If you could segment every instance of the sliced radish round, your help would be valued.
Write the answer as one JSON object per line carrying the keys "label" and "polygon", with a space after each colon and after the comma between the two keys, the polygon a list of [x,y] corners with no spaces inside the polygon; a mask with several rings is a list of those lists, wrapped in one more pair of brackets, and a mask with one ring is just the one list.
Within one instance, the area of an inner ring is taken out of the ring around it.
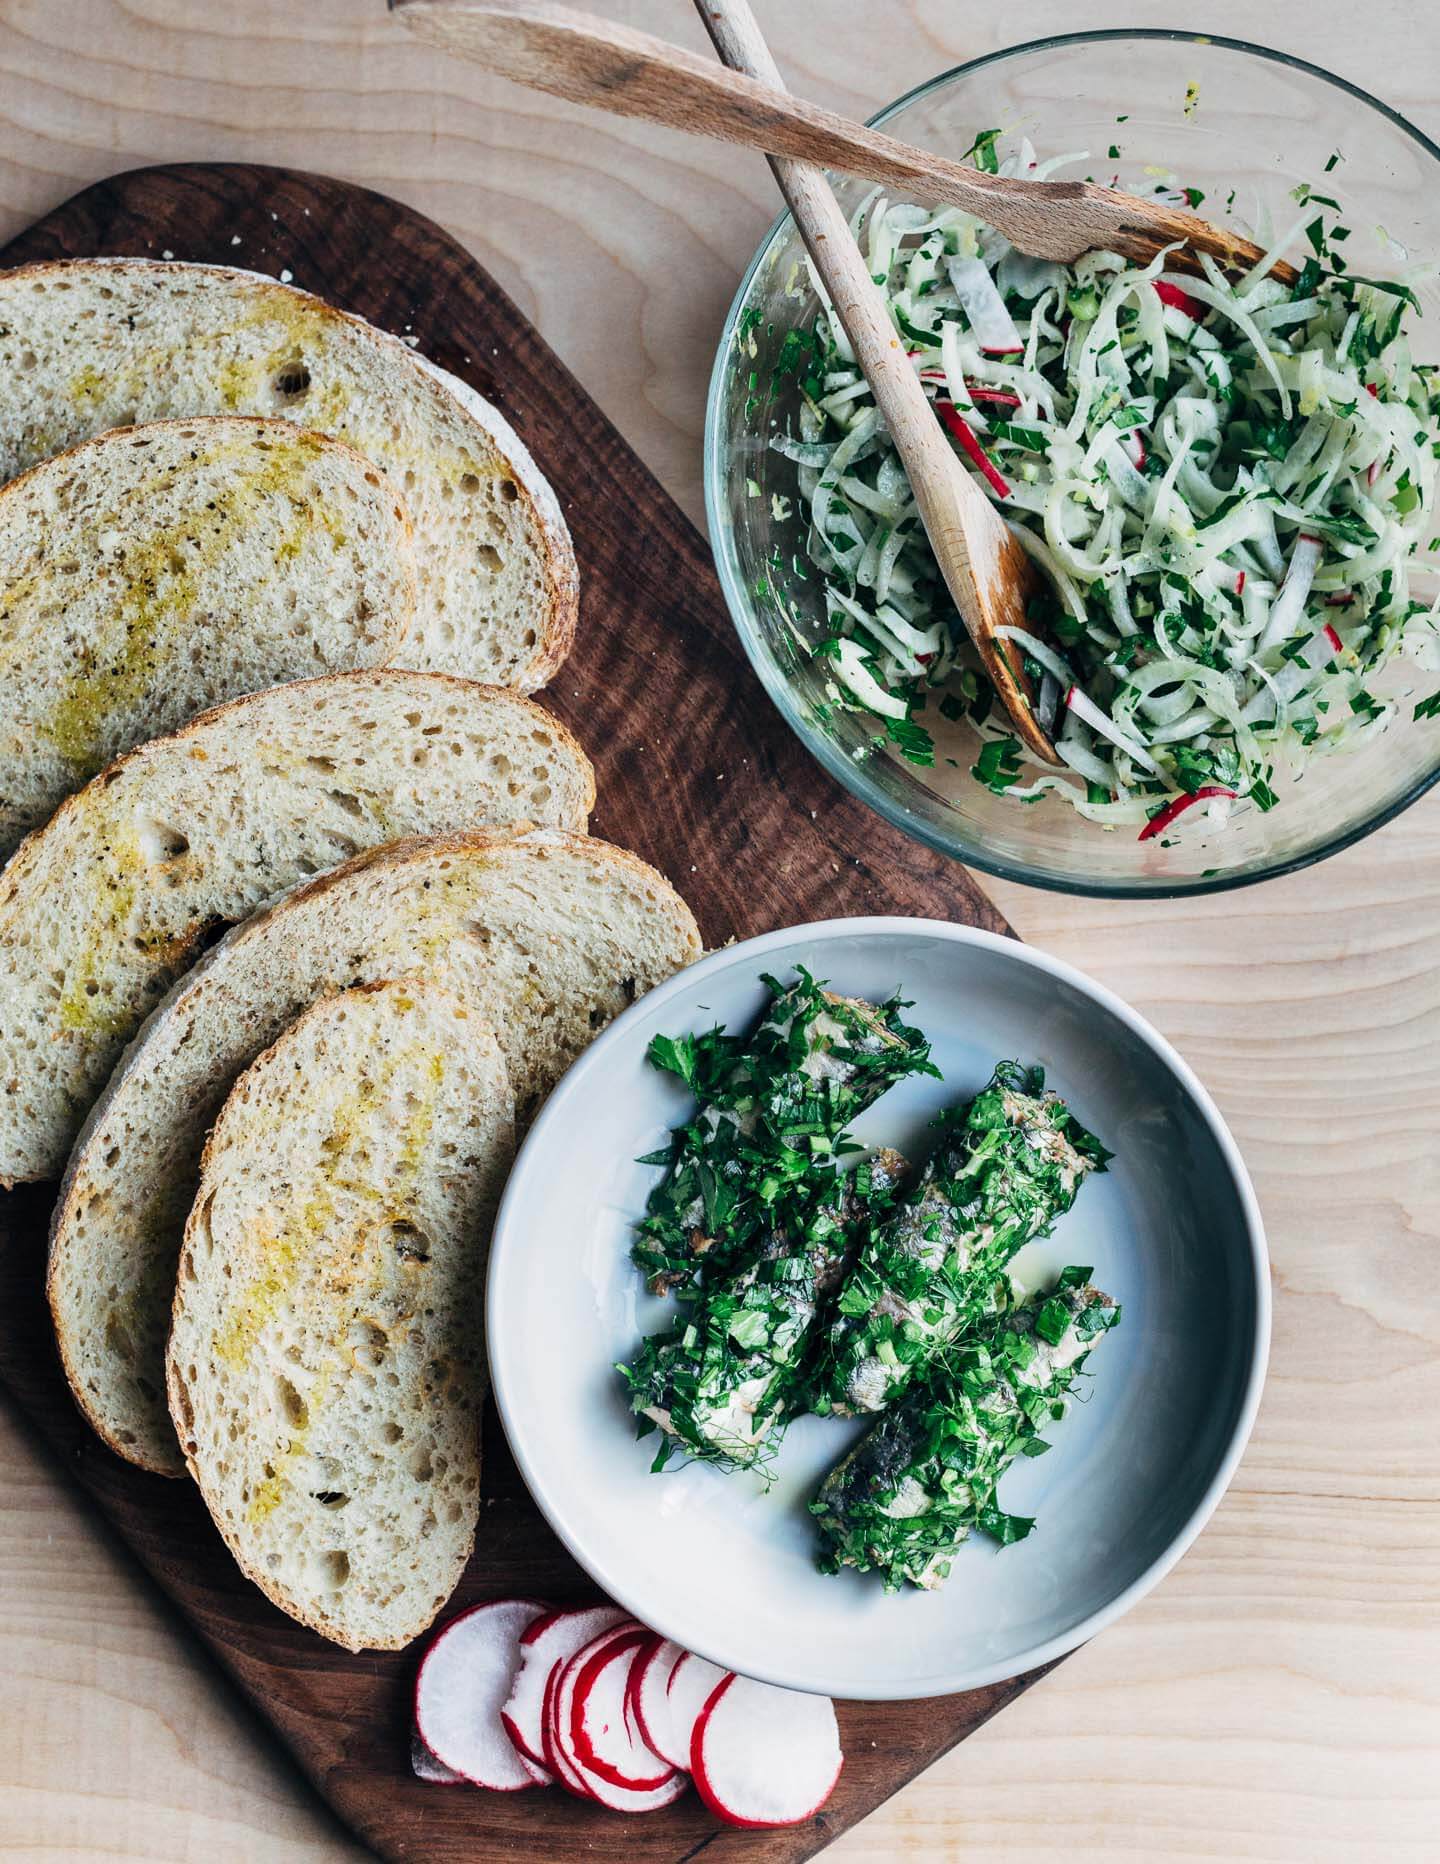
{"label": "sliced radish round", "polygon": [[445,1766],[432,1755],[417,1733],[412,1733],[410,1758],[412,1770],[418,1779],[427,1782],[448,1785],[465,1785],[470,1784],[463,1775]]}
{"label": "sliced radish round", "polygon": [[625,1715],[629,1678],[638,1655],[654,1641],[648,1632],[615,1633],[572,1661],[577,1668],[571,1695],[570,1745],[583,1772],[632,1791],[649,1791],[666,1784],[675,1769],[640,1739],[633,1738]]}
{"label": "sliced radish round", "polygon": [[531,1768],[513,1746],[499,1716],[510,1690],[519,1660],[519,1639],[526,1628],[548,1609],[534,1600],[507,1599],[480,1605],[450,1621],[433,1638],[419,1666],[414,1691],[414,1724],[423,1742],[437,1761],[477,1785],[503,1791],[521,1790],[538,1784]]}
{"label": "sliced radish round", "polygon": [[571,1659],[553,1682],[546,1721],[547,1738],[555,1769],[568,1790],[622,1812],[645,1812],[669,1804],[685,1790],[689,1780],[678,1770],[671,1771],[654,1787],[636,1788],[609,1779],[583,1762],[576,1738],[577,1685],[588,1672],[594,1658],[604,1656],[609,1645],[627,1640],[624,1629],[607,1634]]}
{"label": "sliced radish round", "polygon": [[675,1747],[670,1728],[671,1716],[667,1692],[670,1677],[679,1660],[687,1655],[683,1648],[670,1640],[657,1637],[651,1647],[638,1653],[630,1681],[630,1706],[633,1720],[647,1745],[664,1759],[671,1759],[670,1750]]}
{"label": "sliced radish round", "polygon": [[664,1744],[657,1749],[672,1765],[689,1768],[693,1731],[704,1706],[719,1684],[732,1674],[707,1660],[687,1651],[676,1661],[667,1683],[667,1713],[663,1728],[655,1731],[664,1736]]}
{"label": "sliced radish round", "polygon": [[703,1708],[692,1737],[692,1774],[705,1805],[728,1824],[753,1829],[793,1825],[812,1817],[830,1798],[843,1764],[833,1704],[828,1698],[807,1695],[732,1675],[716,1686]]}
{"label": "sliced radish round", "polygon": [[536,1766],[551,1768],[545,1752],[543,1713],[546,1685],[552,1671],[557,1671],[578,1651],[599,1635],[631,1621],[619,1607],[607,1606],[547,1612],[530,1624],[519,1640],[519,1666],[509,1693],[500,1710],[501,1720],[515,1748]]}
{"label": "sliced radish round", "polygon": [[556,1701],[564,1665],[549,1672],[543,1695],[543,1736],[547,1767],[565,1790],[582,1799],[593,1800],[595,1796],[579,1771],[561,1750],[557,1737]]}

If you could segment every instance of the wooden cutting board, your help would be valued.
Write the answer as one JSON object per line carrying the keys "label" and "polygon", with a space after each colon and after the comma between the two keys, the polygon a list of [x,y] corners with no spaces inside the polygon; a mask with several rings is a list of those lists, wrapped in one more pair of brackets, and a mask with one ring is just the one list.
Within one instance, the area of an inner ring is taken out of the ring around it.
{"label": "wooden cutting board", "polygon": [[[500,406],[556,487],[575,538],[584,589],[578,648],[547,697],[595,759],[599,786],[594,832],[635,850],[669,874],[691,902],[709,945],[813,918],[883,912],[937,916],[1004,932],[1009,929],[966,872],[891,829],[831,783],[781,721],[746,664],[725,609],[705,542],[489,275],[438,226],[385,197],[335,180],[263,166],[196,165],[130,171],[77,195],[4,249],[0,264],[104,254],[172,257],[291,272],[298,284],[401,335]],[[846,1766],[835,1797],[811,1824],[774,1834],[719,1828],[692,1793],[661,1813],[628,1820],[555,1791],[505,1795],[421,1785],[409,1774],[407,1733],[414,1654],[347,1655],[287,1619],[240,1577],[191,1486],[144,1475],[113,1456],[80,1423],[61,1380],[41,1291],[44,1239],[53,1187],[0,1195],[0,1378],[45,1440],[346,1823],[384,1858],[438,1863],[578,1855],[673,1864],[696,1857],[790,1861],[812,1856],[1033,1682],[1034,1675],[966,1695],[917,1703],[840,1705]],[[487,1420],[480,1544],[454,1604],[515,1592],[571,1603],[596,1596],[526,1494],[493,1416]]]}

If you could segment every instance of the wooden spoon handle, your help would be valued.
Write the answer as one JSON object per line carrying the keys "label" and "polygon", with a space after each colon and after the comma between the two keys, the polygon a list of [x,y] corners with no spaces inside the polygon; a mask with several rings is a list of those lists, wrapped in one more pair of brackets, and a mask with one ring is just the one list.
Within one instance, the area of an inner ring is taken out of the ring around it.
{"label": "wooden spoon handle", "polygon": [[[848,337],[909,478],[937,562],[986,669],[1028,748],[1051,763],[1056,762],[1053,748],[1033,716],[1028,695],[1016,674],[1019,655],[995,639],[990,624],[998,608],[1013,607],[1012,622],[1024,626],[1023,589],[1031,584],[1028,568],[998,515],[956,459],[905,351],[839,204],[822,170],[809,163],[773,155],[770,162],[819,276]],[[784,83],[747,0],[695,0],[720,56],[777,89]]]}

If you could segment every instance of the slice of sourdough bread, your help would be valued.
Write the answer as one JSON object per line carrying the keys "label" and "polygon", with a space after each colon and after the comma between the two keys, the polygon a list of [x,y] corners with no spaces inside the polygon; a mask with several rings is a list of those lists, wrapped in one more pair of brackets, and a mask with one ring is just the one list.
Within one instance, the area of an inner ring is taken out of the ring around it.
{"label": "slice of sourdough bread", "polygon": [[303,1014],[235,1082],[204,1152],[196,1202],[185,1227],[165,1370],[170,1407],[189,1470],[238,1565],[279,1608],[349,1650],[399,1648],[425,1628],[452,1592],[472,1548],[479,1511],[479,1412],[484,1389],[482,1296],[488,1231],[514,1145],[514,1110],[505,1063],[494,1034],[464,1000],[425,982],[381,982],[325,999]]}
{"label": "slice of sourdough bread", "polygon": [[0,877],[0,1181],[57,1176],[76,1131],[130,1036],[207,936],[307,876],[399,836],[522,820],[583,830],[594,793],[591,766],[565,728],[531,700],[443,675],[376,670],[295,683],[232,702],[122,759],[65,802],[50,822],[24,842]]}
{"label": "slice of sourdough bread", "polygon": [[0,489],[0,859],[88,777],[137,744],[172,730],[208,706],[290,680],[405,661],[401,643],[415,609],[415,572],[409,520],[396,492],[375,466],[348,446],[277,419],[215,418],[115,430],[46,462]]}
{"label": "slice of sourdough bread", "polygon": [[221,939],[156,1009],[117,1068],[75,1147],[52,1223],[49,1293],[62,1359],[77,1401],[91,1424],[122,1456],[161,1473],[180,1474],[183,1466],[163,1397],[163,1346],[182,1228],[193,1197],[203,1136],[235,1078],[307,1006],[327,991],[382,979],[423,975],[457,992],[500,1037],[522,1123],[572,1060],[621,1009],[700,954],[700,938],[691,912],[660,874],[631,854],[585,837],[554,830],[496,831],[402,842],[359,857],[267,906]]}
{"label": "slice of sourdough bread", "polygon": [[0,361],[7,387],[0,422],[0,477],[8,478],[96,433],[138,422],[212,414],[272,414],[344,439],[383,469],[405,498],[415,529],[421,600],[413,637],[414,665],[528,691],[544,685],[566,658],[575,628],[577,579],[573,550],[555,496],[507,421],[476,392],[422,362],[404,343],[285,284],[230,268],[120,259],[63,261],[24,267],[0,276]]}

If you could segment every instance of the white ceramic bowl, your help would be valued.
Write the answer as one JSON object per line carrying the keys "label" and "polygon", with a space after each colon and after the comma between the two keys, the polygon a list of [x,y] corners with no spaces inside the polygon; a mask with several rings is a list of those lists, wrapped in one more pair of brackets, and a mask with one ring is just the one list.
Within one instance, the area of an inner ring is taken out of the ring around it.
{"label": "white ceramic bowl", "polygon": [[[883,918],[832,921],[773,933],[715,953],[652,992],[605,1031],[554,1091],[521,1149],[496,1225],[488,1289],[488,1343],[496,1399],[519,1468],[555,1530],[599,1585],[644,1622],[724,1666],[790,1687],[863,1700],[916,1698],[977,1687],[1048,1662],[1089,1638],[1149,1590],[1190,1545],[1226,1488],[1252,1427],[1267,1359],[1270,1312],[1267,1258],[1259,1209],[1235,1144],[1206,1092],[1172,1047],[1120,1000],[1072,969],[1024,945],[942,922]],[[1056,1232],[1016,1258],[1027,1280],[1078,1262],[1124,1305],[1123,1323],[1097,1349],[1080,1401],[1052,1434],[1052,1453],[1013,1468],[1000,1487],[1005,1508],[1039,1517],[1030,1538],[1003,1551],[977,1534],[938,1593],[886,1596],[874,1576],[817,1574],[808,1498],[863,1425],[805,1417],[790,1427],[766,1488],[761,1478],[695,1465],[649,1474],[656,1438],[638,1441],[615,1364],[667,1316],[628,1261],[631,1230],[660,1171],[638,1164],[690,1110],[682,1086],[645,1063],[651,1036],[752,1024],[765,999],[760,973],[788,975],[800,964],[849,995],[909,997],[945,1080],[904,1082],[864,1115],[856,1136],[923,1155],[927,1125],[942,1106],[979,1087],[1002,1056],[1045,1065],[1049,1081],[1117,1154],[1107,1174],[1090,1180]]]}

